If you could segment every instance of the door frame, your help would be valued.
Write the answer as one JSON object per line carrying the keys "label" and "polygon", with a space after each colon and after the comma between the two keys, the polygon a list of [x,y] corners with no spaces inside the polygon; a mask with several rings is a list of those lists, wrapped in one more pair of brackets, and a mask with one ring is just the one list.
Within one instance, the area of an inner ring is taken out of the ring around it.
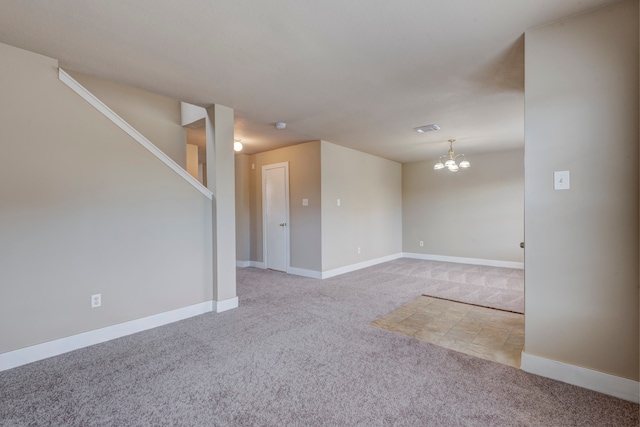
{"label": "door frame", "polygon": [[268,268],[267,235],[266,202],[266,171],[272,169],[284,167],[285,175],[285,204],[286,216],[285,220],[286,224],[285,229],[285,272],[288,273],[290,268],[290,211],[289,188],[289,162],[281,162],[279,163],[271,164],[262,166],[262,214],[263,248],[263,257],[264,269]]}

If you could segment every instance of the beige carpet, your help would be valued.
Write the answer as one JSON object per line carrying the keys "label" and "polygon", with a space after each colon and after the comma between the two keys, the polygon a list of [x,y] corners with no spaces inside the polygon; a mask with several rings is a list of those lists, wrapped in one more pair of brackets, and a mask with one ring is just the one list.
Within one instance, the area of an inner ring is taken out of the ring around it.
{"label": "beige carpet", "polygon": [[[422,279],[368,269],[321,281],[250,268],[238,270],[239,308],[219,314],[207,314],[0,373],[0,426],[13,426],[455,426],[638,426],[638,405],[581,388],[526,373],[518,369],[470,356],[371,326],[372,321],[419,296],[423,289]],[[44,317],[33,322],[48,322]]]}
{"label": "beige carpet", "polygon": [[518,313],[524,313],[524,270],[520,269],[506,268],[402,258],[372,267],[373,270],[399,276],[407,276],[422,280],[423,284],[422,294],[435,297]]}

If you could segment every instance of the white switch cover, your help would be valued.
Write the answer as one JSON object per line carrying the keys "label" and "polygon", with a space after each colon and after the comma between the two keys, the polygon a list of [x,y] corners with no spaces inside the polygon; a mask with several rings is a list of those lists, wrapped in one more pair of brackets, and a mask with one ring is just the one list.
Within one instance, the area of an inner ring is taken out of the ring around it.
{"label": "white switch cover", "polygon": [[309,200],[305,198],[306,199],[302,199],[302,206],[308,206],[309,204]]}
{"label": "white switch cover", "polygon": [[251,165],[251,169],[254,170],[255,170],[255,163],[252,163]]}
{"label": "white switch cover", "polygon": [[570,189],[570,171],[554,171],[554,190],[566,190]]}
{"label": "white switch cover", "polygon": [[339,199],[337,199],[337,206],[341,206],[341,200]]}

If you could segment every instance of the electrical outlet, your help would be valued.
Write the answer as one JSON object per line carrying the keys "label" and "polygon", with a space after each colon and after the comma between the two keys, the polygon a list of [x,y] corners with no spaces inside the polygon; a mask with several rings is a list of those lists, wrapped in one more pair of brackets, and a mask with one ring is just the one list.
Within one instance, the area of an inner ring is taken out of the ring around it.
{"label": "electrical outlet", "polygon": [[357,253],[360,254],[361,254],[361,249],[359,246],[357,249]]}
{"label": "electrical outlet", "polygon": [[420,247],[424,247],[424,241],[419,241],[419,245]]}
{"label": "electrical outlet", "polygon": [[96,308],[101,306],[101,294],[93,294],[95,295],[91,295],[91,306],[92,308]]}

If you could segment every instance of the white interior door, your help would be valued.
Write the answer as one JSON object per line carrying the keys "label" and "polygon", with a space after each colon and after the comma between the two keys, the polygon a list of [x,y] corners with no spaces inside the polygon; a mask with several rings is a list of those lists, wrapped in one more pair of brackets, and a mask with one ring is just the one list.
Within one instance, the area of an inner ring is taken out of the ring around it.
{"label": "white interior door", "polygon": [[266,268],[286,272],[288,264],[289,250],[289,216],[288,163],[280,163],[271,165],[263,166],[263,253]]}

